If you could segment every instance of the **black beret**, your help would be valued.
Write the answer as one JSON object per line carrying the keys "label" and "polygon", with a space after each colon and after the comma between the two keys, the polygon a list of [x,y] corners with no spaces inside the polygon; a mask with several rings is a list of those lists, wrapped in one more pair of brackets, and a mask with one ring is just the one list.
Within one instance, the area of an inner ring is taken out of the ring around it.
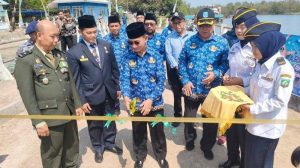
{"label": "black beret", "polygon": [[260,22],[258,23],[253,25],[249,28],[247,30],[244,34],[245,40],[250,41],[251,41],[258,37],[262,34],[266,32],[273,31],[280,31],[281,27],[281,25],[277,23],[269,22]]}
{"label": "black beret", "polygon": [[157,22],[157,20],[155,14],[151,13],[147,13],[145,17],[145,21],[148,20],[152,20],[156,22]]}
{"label": "black beret", "polygon": [[250,18],[252,17],[256,17],[257,14],[256,9],[242,7],[238,9],[237,10],[234,16],[234,20],[235,24],[239,25],[240,24],[244,22]]}
{"label": "black beret", "polygon": [[136,12],[136,16],[143,15],[144,17],[144,12],[140,10]]}
{"label": "black beret", "polygon": [[197,15],[197,25],[213,25],[214,23],[215,18],[215,14],[212,9],[208,8],[204,8],[200,10]]}
{"label": "black beret", "polygon": [[142,36],[146,34],[146,29],[145,31],[144,23],[140,22],[135,22],[133,23],[132,23],[126,27],[126,29],[127,35],[129,39],[135,39]]}
{"label": "black beret", "polygon": [[89,15],[84,15],[79,17],[78,16],[78,21],[79,29],[90,28],[97,27],[94,17],[95,16]]}
{"label": "black beret", "polygon": [[109,16],[108,19],[108,24],[113,23],[120,23],[120,20],[118,16],[116,15],[111,15],[113,16]]}

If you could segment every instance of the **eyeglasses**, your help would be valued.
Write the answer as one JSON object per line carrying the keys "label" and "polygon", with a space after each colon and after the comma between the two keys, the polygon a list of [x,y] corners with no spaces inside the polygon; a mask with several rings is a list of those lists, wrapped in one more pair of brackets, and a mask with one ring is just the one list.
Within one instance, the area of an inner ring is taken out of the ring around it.
{"label": "eyeglasses", "polygon": [[131,45],[135,44],[136,45],[138,46],[140,43],[139,41],[132,41],[128,40],[128,44]]}

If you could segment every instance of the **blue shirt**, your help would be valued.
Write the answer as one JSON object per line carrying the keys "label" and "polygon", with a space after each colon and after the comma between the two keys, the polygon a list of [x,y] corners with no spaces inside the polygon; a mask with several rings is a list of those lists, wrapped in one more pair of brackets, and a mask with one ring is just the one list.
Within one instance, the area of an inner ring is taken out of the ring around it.
{"label": "blue shirt", "polygon": [[174,31],[170,34],[169,34],[166,40],[165,44],[166,58],[171,68],[179,67],[178,66],[178,59],[183,47],[186,40],[191,37],[194,33],[192,32],[186,31],[184,35],[182,36],[181,36],[175,31]]}
{"label": "blue shirt", "polygon": [[147,47],[147,49],[144,55],[140,56],[130,50],[125,57],[123,67],[123,71],[121,74],[121,86],[122,94],[130,99],[137,98],[137,102],[136,107],[139,107],[142,102],[150,98],[153,102],[153,107],[155,107],[163,105],[163,101],[162,94],[164,90],[165,74],[165,68],[163,62],[162,56],[158,52],[151,48]]}
{"label": "blue shirt", "polygon": [[232,47],[234,44],[239,42],[239,40],[236,35],[235,32],[235,30],[233,29],[229,31],[228,30],[225,34],[221,35],[226,39],[227,39],[228,43],[229,43],[229,47]]}
{"label": "blue shirt", "polygon": [[181,78],[183,85],[187,84],[188,82],[192,82],[195,88],[191,89],[193,94],[208,94],[210,89],[205,87],[205,86],[201,81],[206,78],[205,73],[209,70],[208,66],[213,66],[212,71],[215,75],[215,79],[210,85],[213,87],[220,85],[222,80],[222,76],[228,69],[228,61],[227,59],[229,47],[226,39],[220,36],[212,35],[208,40],[204,41],[200,38],[198,33],[191,37],[186,41],[183,49],[180,55],[179,60],[179,74]]}
{"label": "blue shirt", "polygon": [[103,38],[105,40],[111,43],[115,55],[119,70],[123,69],[122,68],[122,63],[124,56],[128,50],[128,37],[120,32],[118,36],[116,37],[115,37],[110,33]]}
{"label": "blue shirt", "polygon": [[238,77],[242,79],[244,87],[247,87],[249,84],[251,76],[254,73],[256,61],[253,55],[252,50],[250,43],[248,43],[244,46],[242,47],[240,43],[241,42],[235,43],[230,49],[228,57],[229,63],[229,68],[227,72],[225,73],[231,77]]}
{"label": "blue shirt", "polygon": [[148,47],[152,48],[156,50],[158,52],[163,56],[164,54],[164,43],[162,43],[161,39],[161,35],[158,33],[154,33],[154,34],[151,38],[149,35],[148,40],[147,44],[148,46]]}
{"label": "blue shirt", "polygon": [[164,28],[161,34],[161,41],[164,43],[166,40],[167,36],[173,32],[175,30],[172,29],[170,25],[169,25],[165,28]]}

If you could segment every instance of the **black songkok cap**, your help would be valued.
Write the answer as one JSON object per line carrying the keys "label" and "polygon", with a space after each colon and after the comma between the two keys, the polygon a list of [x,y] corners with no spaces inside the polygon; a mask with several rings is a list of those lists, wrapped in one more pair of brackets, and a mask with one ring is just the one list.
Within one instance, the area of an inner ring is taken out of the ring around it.
{"label": "black songkok cap", "polygon": [[136,16],[143,15],[144,17],[144,12],[140,10],[136,12]]}
{"label": "black songkok cap", "polygon": [[157,20],[155,14],[151,13],[147,13],[145,17],[145,21],[148,20],[152,20],[156,22],[157,22]]}
{"label": "black songkok cap", "polygon": [[84,15],[79,17],[78,16],[78,21],[79,29],[90,28],[97,27],[94,17],[95,16],[89,15]]}
{"label": "black songkok cap", "polygon": [[146,34],[146,29],[145,31],[144,23],[140,22],[135,22],[133,23],[132,23],[126,27],[126,29],[127,35],[129,39],[135,39],[142,36]]}
{"label": "black songkok cap", "polygon": [[120,23],[120,20],[118,16],[116,15],[111,15],[113,16],[109,16],[108,19],[108,24],[113,23]]}

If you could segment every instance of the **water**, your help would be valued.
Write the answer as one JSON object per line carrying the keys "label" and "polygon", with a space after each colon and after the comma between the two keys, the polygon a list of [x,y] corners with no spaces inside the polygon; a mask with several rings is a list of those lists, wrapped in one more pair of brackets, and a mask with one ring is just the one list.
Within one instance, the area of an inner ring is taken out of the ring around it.
{"label": "water", "polygon": [[[281,32],[285,34],[289,34],[300,35],[300,15],[258,15],[258,19],[261,21],[269,21],[279,23],[281,24]],[[223,23],[231,27],[231,18],[226,18]]]}

